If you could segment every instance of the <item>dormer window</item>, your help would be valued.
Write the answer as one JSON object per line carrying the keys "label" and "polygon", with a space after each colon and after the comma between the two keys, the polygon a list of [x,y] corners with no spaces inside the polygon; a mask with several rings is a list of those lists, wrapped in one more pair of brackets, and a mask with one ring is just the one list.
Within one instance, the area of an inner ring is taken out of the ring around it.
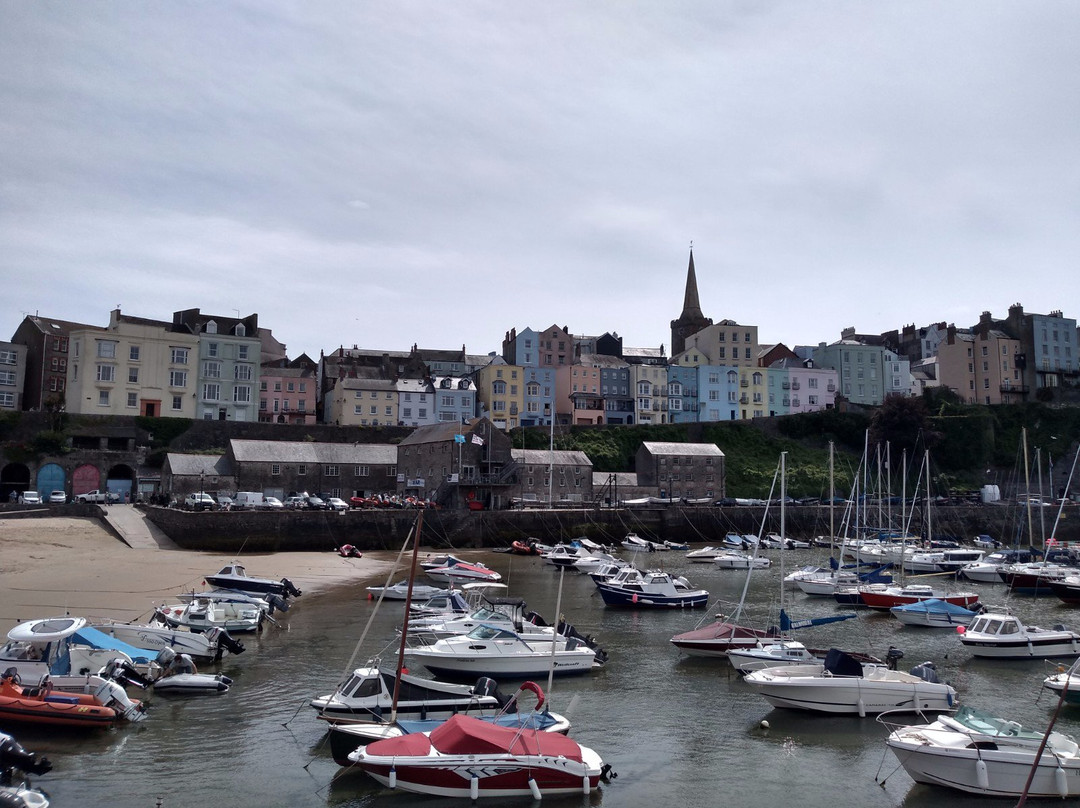
{"label": "dormer window", "polygon": [[242,323],[238,323],[235,328],[235,336],[242,337],[246,337],[246,326]]}
{"label": "dormer window", "polygon": [[211,320],[206,323],[205,328],[205,333],[212,334],[218,333],[218,327],[216,321]]}

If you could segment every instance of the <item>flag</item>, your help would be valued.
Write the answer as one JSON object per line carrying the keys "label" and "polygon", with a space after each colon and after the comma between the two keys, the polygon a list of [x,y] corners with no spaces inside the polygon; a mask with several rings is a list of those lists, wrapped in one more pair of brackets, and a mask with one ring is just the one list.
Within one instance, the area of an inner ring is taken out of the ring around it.
{"label": "flag", "polygon": [[484,439],[474,433],[471,437],[472,444],[481,445],[481,447],[484,443]]}
{"label": "flag", "polygon": [[461,444],[465,443],[465,436],[462,434],[454,434],[454,443]]}

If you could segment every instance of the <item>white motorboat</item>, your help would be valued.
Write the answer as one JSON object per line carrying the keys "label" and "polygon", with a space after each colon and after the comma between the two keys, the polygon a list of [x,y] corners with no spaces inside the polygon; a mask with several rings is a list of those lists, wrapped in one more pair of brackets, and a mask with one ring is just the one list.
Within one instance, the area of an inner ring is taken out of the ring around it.
{"label": "white motorboat", "polygon": [[837,649],[830,649],[823,663],[768,668],[748,673],[743,680],[756,690],[774,707],[824,713],[857,715],[863,717],[888,711],[933,712],[953,710],[956,693],[951,686],[938,680],[932,663],[923,663],[907,673],[881,665],[864,665],[849,655]]}
{"label": "white motorboat", "polygon": [[211,586],[242,591],[250,594],[261,595],[270,593],[284,597],[299,597],[302,593],[287,577],[277,581],[270,579],[253,577],[248,574],[244,565],[234,562],[223,567],[218,573],[205,576],[206,583]]}
{"label": "white motorboat", "polygon": [[953,715],[940,715],[933,723],[895,727],[885,742],[912,779],[919,783],[942,786],[971,794],[999,797],[1065,798],[1080,796],[1080,748],[1072,738],[1058,731],[1036,732],[1026,730],[1019,724],[964,705]]}
{"label": "white motorboat", "polygon": [[763,569],[771,567],[772,562],[769,558],[762,556],[753,556],[737,550],[729,550],[717,555],[712,562],[720,569],[746,570],[751,569]]}
{"label": "white motorboat", "polygon": [[727,652],[728,660],[737,671],[744,674],[766,668],[802,664],[820,664],[820,658],[815,656],[802,642],[787,640],[762,644],[752,647],[732,649]]}
{"label": "white motorboat", "polygon": [[428,734],[412,735],[377,742],[352,752],[348,759],[383,785],[409,792],[447,797],[476,799],[480,797],[531,797],[535,800],[548,795],[592,793],[608,770],[597,753],[558,733],[504,727],[459,714]]}
{"label": "white motorboat", "polygon": [[225,602],[208,598],[196,597],[185,603],[167,605],[163,604],[156,612],[171,626],[182,626],[194,631],[205,631],[214,627],[223,629],[231,633],[235,632],[240,633],[260,630],[264,618],[273,620],[258,606],[233,602]]}
{"label": "white motorboat", "polygon": [[613,578],[630,565],[626,562],[616,563],[603,563],[587,573],[595,583],[609,580]]}
{"label": "white motorboat", "polygon": [[979,563],[985,555],[982,550],[960,548],[912,552],[904,558],[903,565],[905,572],[914,574],[931,573],[958,573],[965,565]]}
{"label": "white motorboat", "polygon": [[641,572],[633,569],[633,574],[596,582],[597,587],[606,605],[642,608],[659,607],[693,608],[707,606],[709,595],[708,590],[694,589],[684,577],[675,577],[665,572],[657,571]]}
{"label": "white motorboat", "polygon": [[623,548],[635,552],[647,552],[666,551],[669,549],[667,545],[642,538],[635,533],[631,532],[624,539],[621,543]]}
{"label": "white motorboat", "polygon": [[[428,619],[445,620],[465,616],[474,610],[475,606],[459,590],[451,590],[443,594],[435,595],[428,598],[421,603],[409,603],[410,622],[414,619]],[[501,584],[494,584],[490,586],[506,587]]]}
{"label": "white motorboat", "polygon": [[960,641],[975,657],[1006,659],[1023,659],[1080,656],[1080,635],[1062,625],[1056,625],[1049,629],[1026,625],[1015,615],[997,612],[988,612],[976,618],[960,635]]}
{"label": "white motorboat", "polygon": [[555,675],[583,674],[602,666],[606,656],[602,650],[592,648],[585,641],[572,637],[558,637],[553,640],[527,639],[516,632],[507,629],[481,625],[466,635],[441,639],[430,645],[406,648],[405,654],[406,659],[423,665],[435,674],[453,677],[529,678],[547,675],[551,669]]}
{"label": "white motorboat", "polygon": [[729,551],[728,548],[723,548],[715,547],[711,545],[688,552],[685,556],[686,559],[695,563],[711,563],[717,556]]}
{"label": "white motorboat", "polygon": [[[384,586],[371,586],[365,588],[375,598],[381,597],[387,600],[406,600],[409,596],[409,579],[404,579],[392,585]],[[446,596],[450,590],[443,588],[413,582],[411,597],[415,600],[425,600],[437,596]]]}
{"label": "white motorboat", "polygon": [[149,624],[99,622],[92,625],[100,632],[133,646],[158,651],[168,647],[177,653],[186,654],[199,661],[220,660],[225,653],[239,654],[245,651],[244,644],[222,629],[214,628],[201,633],[170,626],[156,611]]}
{"label": "white motorboat", "polygon": [[332,693],[313,698],[309,704],[317,711],[319,718],[332,724],[361,722],[372,723],[384,723],[394,709],[394,691],[398,691],[397,716],[403,719],[417,719],[422,718],[445,719],[459,712],[474,714],[494,714],[500,710],[506,699],[500,699],[494,684],[482,677],[473,685],[441,682],[402,672],[399,684],[396,670],[382,666],[379,659],[373,659],[366,666],[355,669]]}
{"label": "white motorboat", "polygon": [[629,563],[606,552],[601,551],[579,559],[572,565],[577,571],[586,574],[591,574],[596,571],[605,566],[614,566],[618,567],[625,566]]}
{"label": "white motorboat", "polygon": [[526,612],[526,602],[520,598],[497,598],[484,596],[474,610],[466,616],[447,618],[422,618],[415,620],[410,619],[408,630],[409,638],[416,638],[423,642],[433,642],[439,639],[467,634],[478,626],[485,625],[511,630],[525,637],[548,640],[554,636],[555,629],[549,625],[536,612]]}
{"label": "white motorboat", "polygon": [[593,552],[581,546],[558,544],[548,553],[543,556],[544,560],[548,563],[558,567],[574,567],[579,561],[591,558],[593,557]]}

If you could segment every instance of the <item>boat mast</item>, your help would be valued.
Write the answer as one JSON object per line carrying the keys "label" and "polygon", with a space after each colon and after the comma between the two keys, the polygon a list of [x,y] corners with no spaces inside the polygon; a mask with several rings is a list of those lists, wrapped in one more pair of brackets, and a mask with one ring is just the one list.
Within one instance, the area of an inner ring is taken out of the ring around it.
{"label": "boat mast", "polygon": [[[1026,511],[1028,527],[1029,544],[1034,544],[1033,521],[1031,507],[1030,473],[1028,449],[1027,444],[1027,431],[1025,426],[1022,430],[1022,443],[1024,464],[1025,480],[1025,489]],[[1042,548],[1045,553],[1045,541]]]}
{"label": "boat mast", "polygon": [[781,540],[780,557],[780,609],[783,614],[784,602],[785,555],[786,543],[786,456],[787,452],[783,451],[780,456],[780,536]]}
{"label": "boat mast", "polygon": [[416,522],[411,565],[406,596],[403,622],[392,704],[390,723],[395,723],[401,686],[402,671],[404,666],[404,659],[413,589],[416,572],[418,552],[420,541],[423,518],[423,510],[421,509],[418,514]]}

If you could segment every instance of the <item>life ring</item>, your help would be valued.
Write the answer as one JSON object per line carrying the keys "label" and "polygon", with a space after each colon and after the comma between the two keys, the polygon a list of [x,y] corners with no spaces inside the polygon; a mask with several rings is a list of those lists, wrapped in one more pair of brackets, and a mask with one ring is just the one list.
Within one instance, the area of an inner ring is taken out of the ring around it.
{"label": "life ring", "polygon": [[519,686],[518,693],[528,690],[534,693],[537,697],[538,701],[534,708],[534,711],[539,711],[545,702],[545,696],[543,691],[539,685],[531,681],[525,681]]}

